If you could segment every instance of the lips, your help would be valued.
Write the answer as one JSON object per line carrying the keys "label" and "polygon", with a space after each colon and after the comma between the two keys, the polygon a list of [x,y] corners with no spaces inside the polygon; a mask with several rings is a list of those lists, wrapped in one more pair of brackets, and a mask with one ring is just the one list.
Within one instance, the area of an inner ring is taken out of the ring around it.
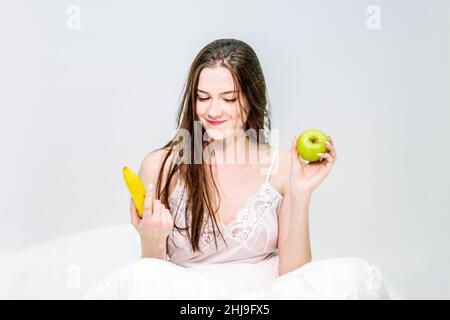
{"label": "lips", "polygon": [[224,121],[211,121],[207,120],[208,124],[210,125],[217,126],[223,124],[225,122],[226,122],[226,120]]}

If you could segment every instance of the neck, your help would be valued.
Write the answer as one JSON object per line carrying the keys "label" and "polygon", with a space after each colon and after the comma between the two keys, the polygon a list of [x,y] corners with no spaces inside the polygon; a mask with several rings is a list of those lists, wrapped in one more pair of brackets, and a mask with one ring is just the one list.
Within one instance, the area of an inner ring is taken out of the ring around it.
{"label": "neck", "polygon": [[213,141],[211,147],[213,163],[222,165],[243,164],[247,164],[252,161],[256,161],[258,159],[254,159],[254,152],[252,152],[254,143],[250,141],[248,137],[244,135],[235,135],[225,138],[227,139]]}

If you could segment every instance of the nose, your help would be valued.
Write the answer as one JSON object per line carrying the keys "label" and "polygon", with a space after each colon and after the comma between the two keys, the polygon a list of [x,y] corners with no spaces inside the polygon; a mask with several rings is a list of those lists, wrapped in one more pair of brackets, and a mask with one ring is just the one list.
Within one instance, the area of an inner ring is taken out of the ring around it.
{"label": "nose", "polygon": [[223,111],[220,104],[220,101],[216,100],[217,99],[212,99],[212,101],[208,109],[208,114],[210,118],[219,118],[222,114]]}

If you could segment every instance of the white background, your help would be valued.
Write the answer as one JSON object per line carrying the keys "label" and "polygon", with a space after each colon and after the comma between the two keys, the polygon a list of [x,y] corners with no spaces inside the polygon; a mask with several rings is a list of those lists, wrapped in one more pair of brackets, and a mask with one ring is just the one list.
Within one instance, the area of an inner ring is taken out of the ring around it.
{"label": "white background", "polygon": [[[450,1],[440,1],[101,1],[11,0],[0,3],[0,126],[1,158],[0,246],[3,250],[20,248],[81,231],[129,221],[129,197],[120,171],[125,164],[136,170],[145,154],[163,145],[173,133],[180,95],[191,62],[201,47],[218,38],[235,38],[247,42],[258,54],[267,82],[273,117],[273,128],[280,130],[281,146],[288,148],[292,137],[309,128],[319,128],[334,138],[338,159],[332,172],[313,195],[310,212],[313,259],[343,256],[359,256],[380,267],[384,274],[408,298],[450,298],[449,215],[450,172],[449,168],[450,108]],[[367,27],[368,5],[378,5],[381,11],[381,29],[371,30]],[[81,9],[80,30],[67,28],[69,15],[66,11],[71,4]]]}

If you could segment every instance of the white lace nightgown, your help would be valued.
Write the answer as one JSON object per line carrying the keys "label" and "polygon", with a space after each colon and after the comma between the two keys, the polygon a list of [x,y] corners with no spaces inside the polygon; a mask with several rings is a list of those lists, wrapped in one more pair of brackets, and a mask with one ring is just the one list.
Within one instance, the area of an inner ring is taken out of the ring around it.
{"label": "white lace nightgown", "polygon": [[[283,198],[269,181],[278,151],[276,148],[266,178],[258,191],[250,196],[246,204],[237,214],[234,220],[227,225],[219,224],[228,246],[216,231],[217,249],[215,245],[211,222],[205,213],[204,226],[199,245],[203,252],[193,253],[185,233],[174,229],[168,240],[168,261],[150,258],[140,259],[110,274],[88,291],[85,298],[90,299],[384,299],[389,297],[378,267],[370,265],[364,260],[357,258],[337,258],[314,261],[281,276],[278,273],[278,256],[276,252],[278,233],[278,212]],[[178,226],[185,226],[184,211],[188,196],[179,180],[169,198],[169,206]]]}

